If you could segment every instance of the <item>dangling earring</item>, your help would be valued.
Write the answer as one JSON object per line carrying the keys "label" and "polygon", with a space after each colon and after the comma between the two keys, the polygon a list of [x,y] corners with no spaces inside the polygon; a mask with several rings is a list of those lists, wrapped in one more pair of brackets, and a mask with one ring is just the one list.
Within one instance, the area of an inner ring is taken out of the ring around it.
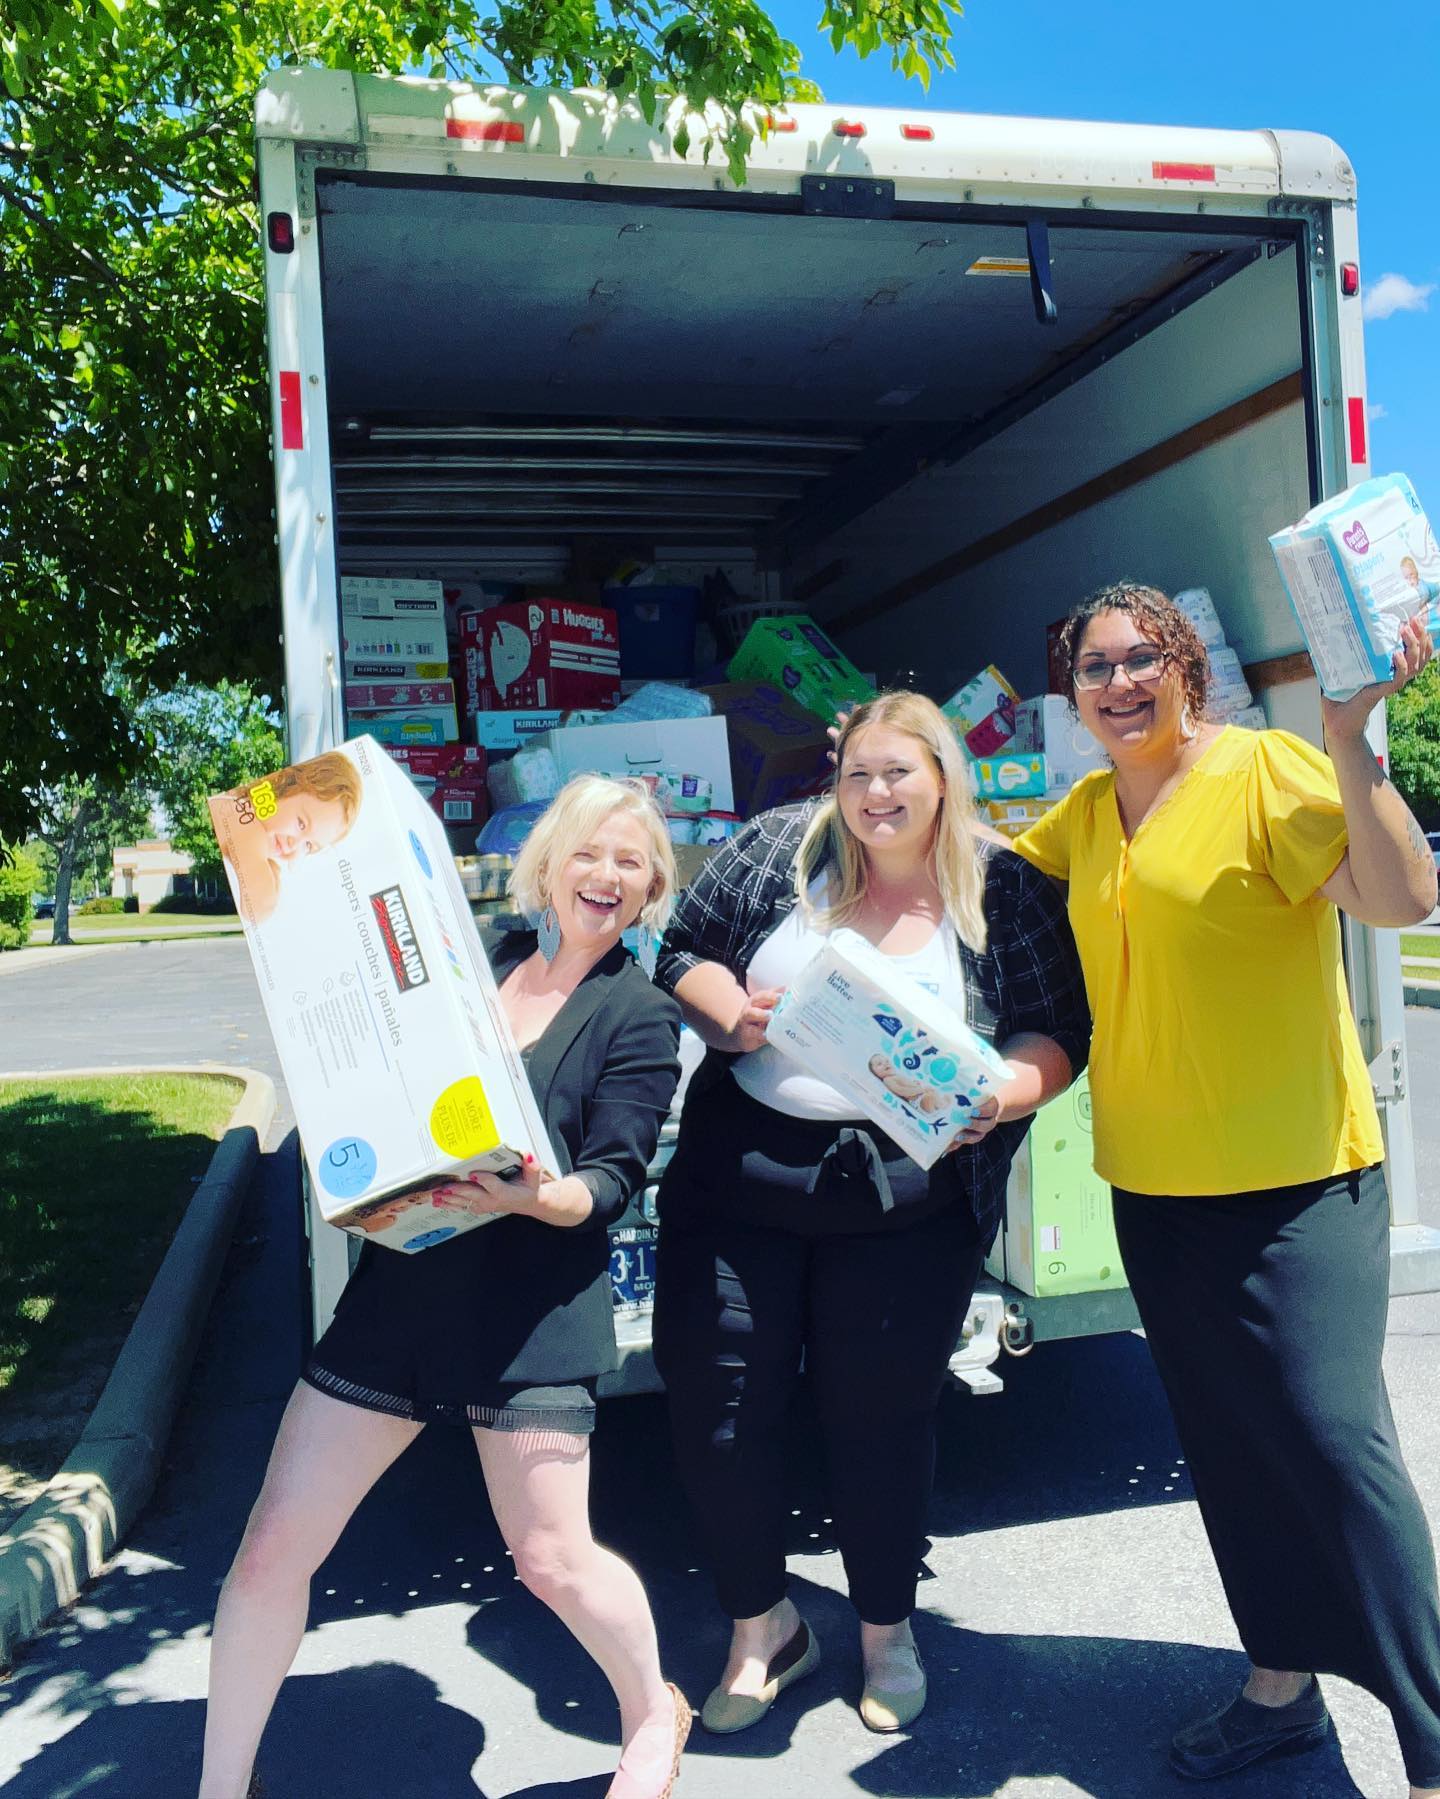
{"label": "dangling earring", "polygon": [[538,945],[540,952],[547,963],[553,962],[561,946],[561,931],[560,922],[553,904],[548,904],[541,917],[538,928]]}

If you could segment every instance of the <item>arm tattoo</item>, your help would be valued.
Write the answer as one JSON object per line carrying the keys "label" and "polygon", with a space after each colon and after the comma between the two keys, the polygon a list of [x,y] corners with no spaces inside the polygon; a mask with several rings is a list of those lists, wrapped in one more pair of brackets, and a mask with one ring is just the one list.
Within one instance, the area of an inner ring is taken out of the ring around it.
{"label": "arm tattoo", "polygon": [[1433,854],[1430,846],[1416,819],[1407,810],[1406,819],[1406,831],[1411,846],[1418,860],[1428,866],[1433,865]]}

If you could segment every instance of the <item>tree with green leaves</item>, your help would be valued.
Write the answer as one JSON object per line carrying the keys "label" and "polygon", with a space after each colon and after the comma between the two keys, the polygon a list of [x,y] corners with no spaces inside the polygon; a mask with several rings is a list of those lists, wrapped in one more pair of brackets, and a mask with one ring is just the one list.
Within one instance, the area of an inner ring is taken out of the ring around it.
{"label": "tree with green leaves", "polygon": [[87,866],[102,883],[107,877],[113,846],[149,834],[151,806],[148,794],[139,787],[111,780],[66,776],[33,789],[34,834],[54,856],[55,903],[52,944],[71,945],[70,911],[76,876]]}
{"label": "tree with green leaves", "polygon": [[[320,0],[0,0],[0,651],[25,680],[0,683],[0,836],[19,842],[34,829],[43,795],[68,782],[121,782],[144,766],[146,742],[106,679],[117,665],[141,697],[189,680],[212,684],[228,678],[280,692],[279,612],[273,548],[258,220],[252,193],[252,104],[265,73],[283,62],[609,90],[651,117],[677,97],[721,120],[716,144],[738,174],[758,116],[743,105],[817,97],[800,75],[800,54],[754,0],[715,0],[681,11],[651,0],[603,6],[582,0]],[[864,55],[887,50],[896,67],[922,80],[949,64],[956,7],[947,0],[821,0],[820,29]]]}
{"label": "tree with green leaves", "polygon": [[207,805],[208,796],[260,779],[285,765],[286,753],[278,722],[265,699],[244,685],[224,681],[212,689],[187,684],[146,704],[144,721],[155,737],[154,790],[172,847],[192,857],[196,878],[223,878],[223,868]]}
{"label": "tree with green leaves", "polygon": [[1434,662],[1416,679],[1386,703],[1391,777],[1425,830],[1440,830],[1440,661]]}

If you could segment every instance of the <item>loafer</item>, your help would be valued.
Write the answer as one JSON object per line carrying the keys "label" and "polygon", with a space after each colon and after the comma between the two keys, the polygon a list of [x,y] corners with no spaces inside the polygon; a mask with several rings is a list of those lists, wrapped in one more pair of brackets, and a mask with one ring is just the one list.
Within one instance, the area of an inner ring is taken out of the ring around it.
{"label": "loafer", "polygon": [[891,1733],[905,1728],[917,1718],[924,1709],[928,1694],[925,1672],[917,1652],[911,1651],[919,1677],[918,1686],[908,1682],[903,1686],[886,1685],[882,1671],[879,1678],[867,1679],[858,1706],[860,1718],[869,1729],[878,1733]]}
{"label": "loafer", "polygon": [[751,1727],[764,1716],[784,1689],[815,1670],[820,1664],[819,1646],[807,1623],[803,1619],[793,1637],[776,1653],[767,1666],[767,1680],[758,1695],[732,1694],[719,1685],[707,1697],[700,1714],[702,1725],[714,1734],[732,1734]]}
{"label": "loafer", "polygon": [[1333,1726],[1317,1680],[1312,1676],[1306,1689],[1289,1705],[1267,1708],[1240,1695],[1217,1712],[1179,1731],[1172,1740],[1171,1763],[1178,1774],[1196,1780],[1220,1778],[1277,1752],[1298,1752],[1323,1742]]}

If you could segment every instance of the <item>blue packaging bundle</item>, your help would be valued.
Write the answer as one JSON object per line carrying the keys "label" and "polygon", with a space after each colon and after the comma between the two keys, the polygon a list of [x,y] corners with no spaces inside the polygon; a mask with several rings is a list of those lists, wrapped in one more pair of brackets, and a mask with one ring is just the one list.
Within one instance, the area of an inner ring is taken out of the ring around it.
{"label": "blue packaging bundle", "polygon": [[1362,687],[1390,679],[1404,621],[1419,612],[1428,612],[1430,630],[1440,630],[1440,554],[1434,533],[1407,476],[1395,474],[1370,479],[1312,509],[1296,525],[1271,536],[1269,541],[1324,692],[1335,700],[1349,698]]}

